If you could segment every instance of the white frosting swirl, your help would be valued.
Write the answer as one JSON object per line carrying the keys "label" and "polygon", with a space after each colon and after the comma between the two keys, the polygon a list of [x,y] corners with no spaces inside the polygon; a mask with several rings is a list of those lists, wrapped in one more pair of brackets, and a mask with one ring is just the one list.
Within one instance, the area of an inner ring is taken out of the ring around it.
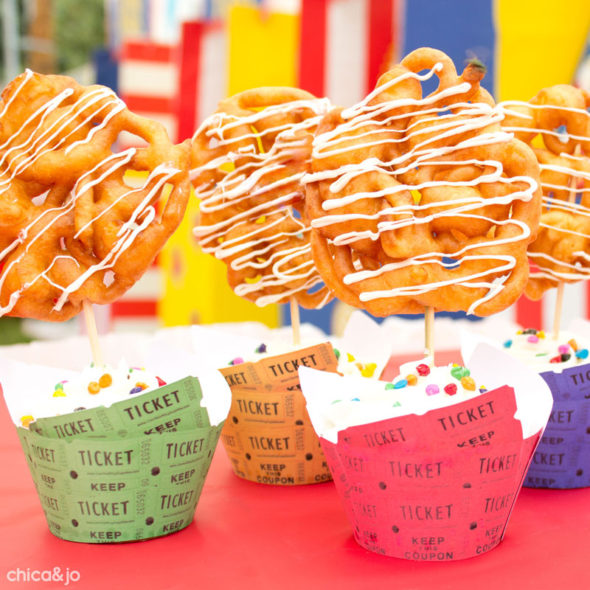
{"label": "white frosting swirl", "polygon": [[117,367],[92,365],[86,367],[83,371],[73,378],[56,383],[53,392],[48,391],[46,401],[38,404],[33,408],[31,415],[36,419],[66,414],[82,409],[88,409],[103,406],[108,407],[115,403],[126,399],[133,395],[131,391],[136,390],[135,395],[156,389],[160,387],[157,377],[143,368],[129,366],[122,360]]}

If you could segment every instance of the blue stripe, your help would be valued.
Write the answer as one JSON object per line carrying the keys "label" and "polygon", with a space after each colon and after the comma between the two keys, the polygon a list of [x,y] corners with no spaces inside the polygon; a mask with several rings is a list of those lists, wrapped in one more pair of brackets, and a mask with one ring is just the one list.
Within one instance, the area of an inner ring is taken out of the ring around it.
{"label": "blue stripe", "polygon": [[213,0],[205,0],[205,7],[204,16],[206,20],[211,20],[213,16]]}
{"label": "blue stripe", "polygon": [[[300,323],[310,323],[320,328],[328,335],[332,333],[332,317],[336,301],[334,300],[320,310],[310,310],[300,307]],[[290,308],[290,304],[281,305],[281,325],[291,325]]]}
{"label": "blue stripe", "polygon": [[494,73],[495,47],[495,30],[493,14],[493,0],[405,0],[405,24],[404,22],[402,56],[415,49],[426,46],[442,50],[452,58],[459,72],[463,70],[466,60],[476,56],[488,67],[483,86],[494,95],[495,87]]}

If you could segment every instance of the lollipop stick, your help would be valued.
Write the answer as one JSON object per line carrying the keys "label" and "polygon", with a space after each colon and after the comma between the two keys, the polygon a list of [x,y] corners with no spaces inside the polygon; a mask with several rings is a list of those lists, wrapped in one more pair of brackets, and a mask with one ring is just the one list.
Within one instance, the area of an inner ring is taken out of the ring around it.
{"label": "lollipop stick", "polygon": [[290,307],[291,321],[293,341],[294,346],[300,346],[300,318],[299,307],[296,299],[292,297],[290,300]]}
{"label": "lollipop stick", "polygon": [[[565,281],[559,281],[557,287],[556,301],[555,305],[553,329],[553,339],[558,341],[560,328],[563,305],[563,300]],[[575,203],[576,199],[576,185],[575,176],[572,175],[569,181],[569,189],[568,203]],[[581,155],[581,144],[577,144],[572,155],[577,156]]]}
{"label": "lollipop stick", "polygon": [[561,318],[562,313],[563,301],[564,287],[565,285],[563,281],[559,281],[557,286],[557,290],[555,307],[553,327],[553,339],[557,341],[559,337]]}
{"label": "lollipop stick", "polygon": [[434,366],[434,321],[435,313],[433,307],[426,307],[424,316],[425,318],[425,355],[432,363]]}
{"label": "lollipop stick", "polygon": [[92,306],[88,301],[84,301],[83,305],[84,315],[87,333],[90,341],[91,350],[93,361],[95,365],[102,365],[104,364],[99,342],[95,316]]}

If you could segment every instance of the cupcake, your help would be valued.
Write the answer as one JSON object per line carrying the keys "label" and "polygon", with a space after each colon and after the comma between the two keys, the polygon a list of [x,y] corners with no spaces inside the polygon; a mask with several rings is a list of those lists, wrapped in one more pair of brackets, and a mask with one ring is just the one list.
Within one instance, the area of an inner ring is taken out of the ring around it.
{"label": "cupcake", "polygon": [[229,405],[229,391],[223,379],[214,370],[167,383],[158,375],[167,375],[163,370],[153,373],[138,367],[93,365],[77,372],[29,364],[4,358],[0,361],[2,390],[17,431],[51,532],[64,540],[92,543],[112,543],[139,540],[166,535],[186,527],[191,523]]}
{"label": "cupcake", "polygon": [[564,489],[590,486],[590,434],[587,417],[590,397],[589,362],[590,339],[583,334],[588,331],[587,323],[580,320],[568,331],[561,331],[557,339],[541,330],[529,329],[520,330],[503,343],[503,349],[541,376],[550,388],[553,398],[553,408],[545,431],[525,479],[524,485],[530,487]]}
{"label": "cupcake", "polygon": [[475,556],[493,548],[502,540],[509,517],[521,487],[523,478],[550,412],[551,402],[548,387],[542,379],[502,352],[482,344],[470,360],[470,369],[457,365],[430,367],[421,360],[402,366],[398,377],[389,383],[319,372],[308,368],[300,368],[300,378],[309,413],[358,543],[369,550],[385,555],[414,560],[455,560]]}
{"label": "cupcake", "polygon": [[389,360],[390,352],[387,336],[376,322],[361,312],[353,312],[341,338],[328,337],[307,324],[301,326],[302,344],[294,347],[284,329],[263,330],[251,325],[250,336],[221,330],[217,327],[197,326],[192,327],[193,349],[201,362],[219,367],[232,391],[232,404],[221,438],[236,475],[253,482],[275,485],[293,485],[319,483],[331,480],[331,475],[305,408],[305,401],[301,393],[297,370],[299,366],[307,366],[315,369],[374,378],[378,378]]}

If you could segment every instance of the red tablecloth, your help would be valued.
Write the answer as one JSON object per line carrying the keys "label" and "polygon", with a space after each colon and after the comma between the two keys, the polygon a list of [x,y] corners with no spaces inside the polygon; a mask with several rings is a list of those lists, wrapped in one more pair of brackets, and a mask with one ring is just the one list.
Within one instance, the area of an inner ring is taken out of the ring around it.
{"label": "red tablecloth", "polygon": [[357,546],[332,483],[295,487],[273,487],[247,482],[234,476],[222,446],[218,448],[192,524],[184,530],[164,538],[121,545],[85,545],[58,540],[49,533],[19,442],[3,403],[0,403],[0,455],[2,459],[2,477],[0,483],[0,589],[33,586],[45,588],[64,588],[63,582],[11,582],[20,567],[22,580],[27,571],[78,571],[81,580],[69,584],[68,588],[95,589],[140,588],[144,590],[197,588],[201,590],[238,588],[277,589],[365,588],[369,590],[394,589],[510,590],[519,589],[581,590],[590,588],[590,489],[559,491],[523,489],[517,503],[504,540],[496,549],[479,557],[460,562],[418,563],[379,556]]}

